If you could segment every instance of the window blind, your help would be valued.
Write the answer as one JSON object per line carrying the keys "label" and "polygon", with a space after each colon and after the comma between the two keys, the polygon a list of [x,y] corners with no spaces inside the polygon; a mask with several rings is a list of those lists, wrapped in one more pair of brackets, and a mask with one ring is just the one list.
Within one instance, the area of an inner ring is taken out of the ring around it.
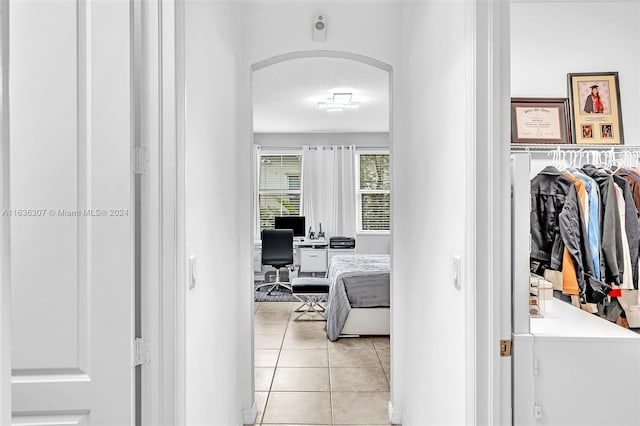
{"label": "window blind", "polygon": [[295,216],[300,215],[301,197],[301,179],[302,159],[301,155],[262,155],[260,159],[259,196],[260,230],[274,228],[274,216]]}
{"label": "window blind", "polygon": [[357,222],[359,231],[388,231],[390,228],[390,181],[389,158],[389,154],[363,154],[358,154],[357,210],[358,218]]}

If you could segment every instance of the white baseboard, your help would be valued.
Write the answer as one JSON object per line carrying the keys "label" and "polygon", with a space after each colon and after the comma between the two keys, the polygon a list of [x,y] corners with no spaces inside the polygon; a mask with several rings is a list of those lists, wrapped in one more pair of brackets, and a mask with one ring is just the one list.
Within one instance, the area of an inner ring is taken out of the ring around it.
{"label": "white baseboard", "polygon": [[405,423],[405,419],[403,414],[401,411],[395,410],[394,411],[393,405],[391,401],[389,401],[388,406],[388,414],[390,422],[390,423],[395,424],[402,424],[403,426],[407,426]]}
{"label": "white baseboard", "polygon": [[245,410],[243,410],[241,417],[241,422],[236,426],[241,426],[244,424],[248,425],[252,425],[256,423],[255,422],[257,415],[257,406],[255,400],[251,409]]}

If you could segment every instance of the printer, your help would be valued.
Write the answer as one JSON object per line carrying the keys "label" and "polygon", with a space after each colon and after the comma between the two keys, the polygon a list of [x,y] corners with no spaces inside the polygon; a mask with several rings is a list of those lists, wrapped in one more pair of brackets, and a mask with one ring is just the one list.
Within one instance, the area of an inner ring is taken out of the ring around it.
{"label": "printer", "polygon": [[339,236],[330,237],[329,242],[329,249],[355,249],[355,238],[351,237]]}

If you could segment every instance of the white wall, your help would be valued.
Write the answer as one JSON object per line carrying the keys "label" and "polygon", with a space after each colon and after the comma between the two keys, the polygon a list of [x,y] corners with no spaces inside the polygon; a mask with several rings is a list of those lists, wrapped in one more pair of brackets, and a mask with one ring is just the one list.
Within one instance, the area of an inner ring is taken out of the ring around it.
{"label": "white wall", "polygon": [[402,57],[396,69],[394,92],[394,113],[392,155],[392,213],[394,218],[392,231],[393,283],[392,303],[397,308],[393,314],[392,329],[392,379],[399,387],[392,399],[394,407],[404,412],[403,425],[465,425],[465,326],[464,295],[453,287],[451,269],[452,255],[464,253],[465,195],[465,119],[464,108],[466,72],[465,43],[465,2],[440,2],[409,2],[402,5]]}
{"label": "white wall", "polygon": [[239,45],[240,23],[239,8],[231,2],[185,1],[186,37],[185,77],[186,81],[186,196],[185,200],[186,256],[197,255],[197,286],[187,294],[186,423],[192,425],[230,425],[242,423],[242,413],[252,401],[240,391],[250,388],[252,378],[250,286],[250,256],[241,243],[250,239],[249,217],[249,196],[250,154],[247,139],[241,141],[238,134],[237,93],[238,76],[249,76],[238,72],[238,56],[242,50]]}
{"label": "white wall", "polygon": [[614,71],[619,73],[625,145],[640,145],[640,105],[637,101],[640,95],[640,3],[628,1],[529,1],[519,0],[511,4],[511,93],[513,97],[569,97],[567,85],[567,73]]}
{"label": "white wall", "polygon": [[391,239],[389,234],[356,234],[356,252],[360,254],[390,254],[390,241]]}
{"label": "white wall", "polygon": [[[246,34],[246,60],[248,65],[282,54],[299,51],[322,50],[333,50],[360,54],[371,57],[389,64],[393,64],[398,50],[397,40],[398,26],[398,4],[394,2],[371,1],[345,2],[299,2],[293,1],[268,2],[254,1],[244,5],[244,14]],[[327,38],[325,43],[316,43],[311,40],[312,22],[317,15],[324,15],[327,20]]]}

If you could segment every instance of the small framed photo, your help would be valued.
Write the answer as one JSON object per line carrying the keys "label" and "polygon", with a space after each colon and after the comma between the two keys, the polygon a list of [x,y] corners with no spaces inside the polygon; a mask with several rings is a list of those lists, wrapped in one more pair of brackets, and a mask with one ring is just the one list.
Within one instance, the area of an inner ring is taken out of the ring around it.
{"label": "small framed photo", "polygon": [[617,72],[603,72],[601,73],[568,73],[568,80],[569,95],[571,107],[571,118],[573,130],[574,144],[624,144],[619,83]]}
{"label": "small framed photo", "polygon": [[564,98],[511,98],[511,142],[515,144],[570,144],[571,140],[569,120],[569,110],[568,99]]}

